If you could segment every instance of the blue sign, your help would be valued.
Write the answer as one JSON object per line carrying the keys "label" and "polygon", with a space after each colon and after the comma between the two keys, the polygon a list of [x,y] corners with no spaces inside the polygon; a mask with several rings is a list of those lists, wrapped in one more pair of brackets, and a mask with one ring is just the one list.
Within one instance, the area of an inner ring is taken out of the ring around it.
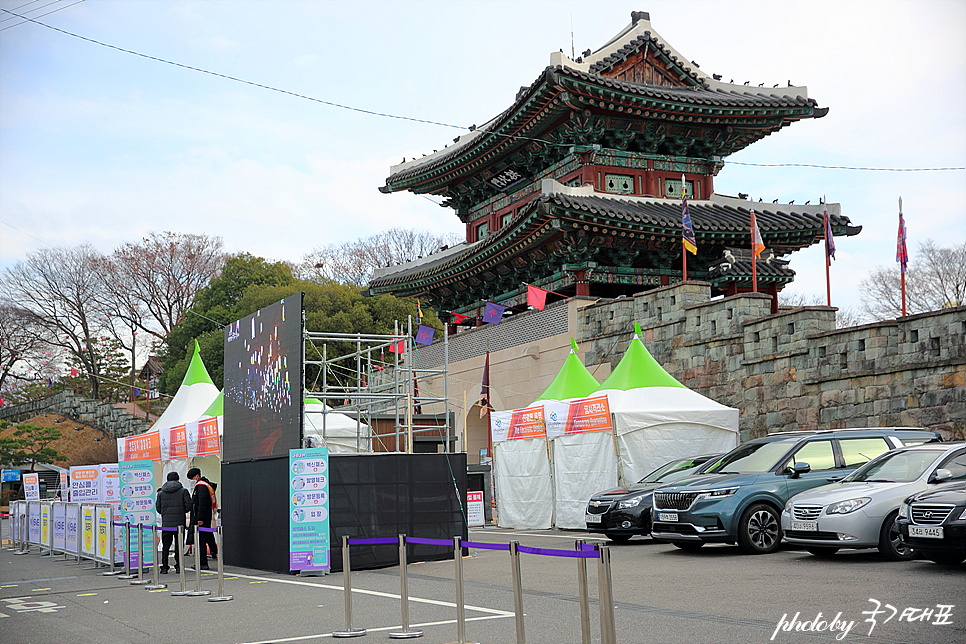
{"label": "blue sign", "polygon": [[329,556],[330,552],[328,456],[328,448],[289,450],[290,487],[289,491],[290,555],[290,571],[312,570],[328,570],[330,566]]}
{"label": "blue sign", "polygon": [[[119,464],[120,494],[120,522],[130,521],[131,530],[128,536],[130,566],[134,568],[145,565],[152,564],[156,541],[154,528],[157,522],[157,516],[155,508],[154,460],[141,460],[137,461],[124,461]],[[143,525],[141,530],[143,562],[138,561],[137,525]]]}
{"label": "blue sign", "polygon": [[3,482],[13,482],[20,481],[21,477],[21,471],[18,469],[14,470],[2,470],[2,478],[0,478]]}

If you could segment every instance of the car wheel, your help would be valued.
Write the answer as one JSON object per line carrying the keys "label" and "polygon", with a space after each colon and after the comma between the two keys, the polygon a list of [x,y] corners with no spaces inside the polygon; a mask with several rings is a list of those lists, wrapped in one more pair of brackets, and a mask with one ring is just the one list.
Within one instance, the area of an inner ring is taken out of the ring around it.
{"label": "car wheel", "polygon": [[888,515],[881,528],[878,549],[881,554],[886,560],[895,561],[901,561],[913,559],[917,556],[917,552],[913,550],[910,546],[902,542],[900,536],[899,527],[897,521],[898,512],[897,510]]}
{"label": "car wheel", "polygon": [[605,536],[611,541],[615,543],[624,543],[630,540],[632,535],[624,534],[619,534],[605,533]]}
{"label": "car wheel", "polygon": [[942,551],[921,551],[924,557],[936,563],[943,564],[957,564],[965,560],[966,560],[966,554],[962,553]]}
{"label": "car wheel", "polygon": [[758,503],[749,507],[743,514],[739,522],[738,533],[738,544],[740,549],[747,554],[765,554],[773,552],[779,547],[782,535],[778,512],[771,506],[765,503]]}
{"label": "car wheel", "polygon": [[833,556],[839,549],[835,547],[806,547],[805,550],[814,556],[824,558]]}
{"label": "car wheel", "polygon": [[687,551],[696,551],[705,545],[704,542],[672,542],[674,546],[680,549]]}

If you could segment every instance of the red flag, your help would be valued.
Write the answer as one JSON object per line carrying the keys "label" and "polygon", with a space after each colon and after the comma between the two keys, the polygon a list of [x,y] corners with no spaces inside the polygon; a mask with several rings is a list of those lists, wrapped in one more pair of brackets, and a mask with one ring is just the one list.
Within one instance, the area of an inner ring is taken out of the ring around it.
{"label": "red flag", "polygon": [[902,274],[906,273],[909,257],[907,247],[907,232],[900,206],[898,235],[897,240],[897,249],[896,260],[900,265],[900,269]]}
{"label": "red flag", "polygon": [[401,340],[396,343],[391,344],[389,348],[389,353],[396,353],[400,355],[404,354],[405,348],[405,340]]}
{"label": "red flag", "polygon": [[72,368],[70,372],[71,377],[75,377],[78,375],[78,371],[76,368]]}
{"label": "red flag", "polygon": [[459,324],[469,319],[469,316],[461,314],[454,312],[450,312],[451,317],[454,324]]}
{"label": "red flag", "polygon": [[538,287],[527,284],[527,302],[528,306],[532,306],[539,310],[544,310],[546,302],[547,291]]}
{"label": "red flag", "polygon": [[481,385],[481,396],[479,401],[480,411],[480,418],[484,418],[491,409],[489,399],[489,353],[487,350]]}

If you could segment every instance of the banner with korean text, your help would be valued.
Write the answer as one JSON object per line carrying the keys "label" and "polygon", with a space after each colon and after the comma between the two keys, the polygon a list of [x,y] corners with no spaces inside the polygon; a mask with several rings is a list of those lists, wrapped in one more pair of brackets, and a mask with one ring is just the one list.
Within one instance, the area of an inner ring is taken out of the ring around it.
{"label": "banner with korean text", "polygon": [[118,455],[120,461],[139,460],[161,460],[161,440],[159,431],[154,431],[140,435],[119,439],[118,444]]}
{"label": "banner with korean text", "polygon": [[94,503],[100,500],[101,479],[99,466],[95,465],[87,466],[74,466],[70,468],[70,497],[73,502],[82,503]]}
{"label": "banner with korean text", "polygon": [[40,509],[40,544],[49,549],[52,547],[52,503],[42,503]]}
{"label": "banner with korean text", "polygon": [[65,504],[65,544],[64,551],[75,555],[79,552],[78,545],[79,526],[80,514],[80,505],[73,503]]}
{"label": "banner with korean text", "polygon": [[[126,461],[119,464],[121,522],[130,522],[132,528],[128,540],[131,566],[132,568],[153,563],[153,556],[156,540],[154,528],[156,521],[154,460],[142,460],[140,461]],[[143,562],[138,560],[137,525],[141,525]]]}
{"label": "banner with korean text", "polygon": [[40,501],[40,485],[39,474],[33,473],[28,473],[23,475],[23,484],[25,495],[25,499],[28,501]]}
{"label": "banner with korean text", "polygon": [[313,448],[289,451],[290,497],[290,542],[289,546],[290,560],[289,568],[293,571],[312,570],[326,570],[330,569],[329,516],[329,488],[328,469],[329,457],[327,448]]}
{"label": "banner with korean text", "polygon": [[97,512],[96,506],[92,504],[83,504],[81,507],[81,515],[79,529],[79,535],[81,539],[80,553],[84,556],[93,558],[96,554]]}
{"label": "banner with korean text", "polygon": [[32,501],[28,503],[28,543],[37,544],[41,543],[41,503]]}
{"label": "banner with korean text", "polygon": [[52,510],[52,533],[52,545],[53,549],[61,551],[66,551],[66,532],[67,524],[66,520],[67,506],[63,503],[54,503]]}
{"label": "banner with korean text", "polygon": [[612,432],[612,423],[607,395],[576,400],[570,402],[567,422],[565,430],[565,434],[572,434],[601,431]]}

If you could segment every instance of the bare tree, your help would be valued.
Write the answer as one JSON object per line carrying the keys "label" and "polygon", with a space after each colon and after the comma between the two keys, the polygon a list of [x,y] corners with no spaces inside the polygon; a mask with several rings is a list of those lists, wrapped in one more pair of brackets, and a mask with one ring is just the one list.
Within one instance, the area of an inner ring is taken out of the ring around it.
{"label": "bare tree", "polygon": [[[932,239],[919,245],[918,252],[911,257],[906,274],[906,314],[916,314],[966,304],[966,243],[956,247],[946,248],[938,246]],[[860,285],[863,296],[863,311],[872,318],[879,320],[900,317],[902,312],[901,275],[898,265],[888,267],[876,267]]]}
{"label": "bare tree", "polygon": [[167,231],[151,233],[139,242],[122,244],[112,255],[101,262],[100,270],[104,283],[104,305],[115,319],[123,320],[123,327],[148,333],[160,340],[166,337],[191,305],[195,295],[220,273],[225,261],[222,238],[199,234],[178,233]]}
{"label": "bare tree", "polygon": [[96,353],[96,341],[108,323],[103,314],[96,309],[102,283],[97,272],[102,257],[89,243],[73,248],[45,248],[28,254],[27,259],[4,271],[0,284],[0,295],[31,314],[35,323],[43,329],[43,337],[48,344],[68,352],[77,359],[90,383],[93,397],[98,398],[101,363]]}
{"label": "bare tree", "polygon": [[317,248],[304,256],[302,261],[296,268],[296,274],[303,279],[319,279],[359,285],[366,284],[371,280],[374,269],[407,263],[434,253],[464,241],[460,235],[453,233],[439,235],[424,231],[394,228],[379,234],[351,242]]}
{"label": "bare tree", "polygon": [[43,328],[32,313],[9,302],[0,302],[0,391],[10,375],[15,374],[14,369],[19,362],[42,359],[43,349],[47,346],[43,334]]}

